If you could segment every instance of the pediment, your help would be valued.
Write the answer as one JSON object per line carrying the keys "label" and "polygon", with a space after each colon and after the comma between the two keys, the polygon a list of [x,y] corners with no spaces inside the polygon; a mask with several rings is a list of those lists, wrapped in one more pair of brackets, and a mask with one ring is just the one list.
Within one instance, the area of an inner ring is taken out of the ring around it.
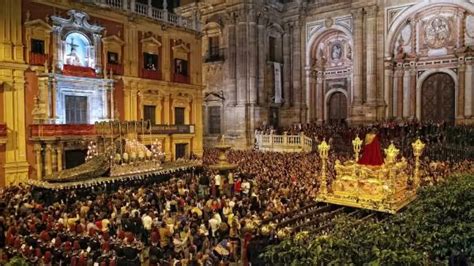
{"label": "pediment", "polygon": [[185,53],[186,53],[186,54],[190,52],[190,49],[183,44],[179,44],[172,47],[172,48],[174,52]]}
{"label": "pediment", "polygon": [[217,93],[219,92],[207,92],[209,93],[205,93],[204,100],[204,102],[221,102],[225,100],[225,99],[222,94],[223,94],[223,92]]}
{"label": "pediment", "polygon": [[42,30],[46,32],[50,32],[53,30],[52,26],[51,26],[43,20],[41,19],[37,19],[29,21],[28,21],[24,23],[25,26],[29,28],[32,28]]}
{"label": "pediment", "polygon": [[151,36],[146,38],[145,38],[141,40],[141,43],[148,45],[156,45],[157,47],[161,47],[161,45],[162,45],[160,41],[158,41],[155,37]]}
{"label": "pediment", "polygon": [[124,41],[117,36],[116,35],[113,35],[109,36],[102,38],[102,42],[105,44],[110,43],[116,43],[120,45],[121,46],[125,45],[124,44]]}

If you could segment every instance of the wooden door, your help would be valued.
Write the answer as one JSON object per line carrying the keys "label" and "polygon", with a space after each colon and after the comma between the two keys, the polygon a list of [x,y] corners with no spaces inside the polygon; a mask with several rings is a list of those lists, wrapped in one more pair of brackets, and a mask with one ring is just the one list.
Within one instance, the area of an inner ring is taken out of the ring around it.
{"label": "wooden door", "polygon": [[424,81],[422,86],[421,107],[421,119],[425,121],[441,122],[444,121],[450,123],[454,123],[455,117],[455,85],[453,79],[447,73],[435,73],[430,76]]}
{"label": "wooden door", "polygon": [[345,95],[341,92],[336,92],[331,95],[328,105],[328,119],[330,123],[340,123],[346,120],[347,116],[347,100]]}

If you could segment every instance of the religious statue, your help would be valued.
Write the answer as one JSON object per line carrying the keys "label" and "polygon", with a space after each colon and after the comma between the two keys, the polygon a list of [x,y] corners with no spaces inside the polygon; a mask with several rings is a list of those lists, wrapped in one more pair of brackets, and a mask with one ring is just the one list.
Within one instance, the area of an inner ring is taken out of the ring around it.
{"label": "religious statue", "polygon": [[77,66],[81,66],[81,62],[80,58],[77,53],[76,49],[79,45],[74,44],[74,38],[71,38],[71,42],[67,44],[71,47],[70,53],[66,56],[66,64],[71,65]]}
{"label": "religious statue", "polygon": [[379,139],[375,130],[372,130],[372,131],[366,134],[362,156],[358,162],[359,164],[377,166],[382,165],[384,161],[383,160],[381,151],[381,147]]}
{"label": "religious statue", "polygon": [[331,57],[333,60],[337,60],[341,58],[342,53],[342,49],[340,45],[338,44],[336,44],[332,46],[332,50]]}

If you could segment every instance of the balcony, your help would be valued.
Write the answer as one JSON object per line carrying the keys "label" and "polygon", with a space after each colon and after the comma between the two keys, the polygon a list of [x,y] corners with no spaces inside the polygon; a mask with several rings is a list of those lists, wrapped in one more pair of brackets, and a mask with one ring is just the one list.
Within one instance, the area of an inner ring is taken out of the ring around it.
{"label": "balcony", "polygon": [[79,137],[81,138],[85,136],[92,136],[96,135],[95,125],[91,124],[35,124],[30,126],[30,139],[38,139],[65,138],[63,137],[70,138]]}
{"label": "balcony", "polygon": [[223,62],[225,59],[224,55],[225,49],[223,48],[219,48],[221,49],[215,49],[209,50],[206,54],[204,58],[204,62],[206,63],[217,62]]}
{"label": "balcony", "polygon": [[6,124],[0,124],[0,144],[5,144],[7,139],[7,129]]}
{"label": "balcony", "polygon": [[84,77],[95,78],[96,76],[95,70],[93,68],[80,66],[68,65],[64,65],[63,70],[63,74],[66,75],[71,76]]}
{"label": "balcony", "polygon": [[176,134],[194,134],[194,125],[153,125],[151,128],[151,133],[154,134],[169,134],[167,135]]}
{"label": "balcony", "polygon": [[162,80],[162,75],[161,71],[157,70],[141,69],[141,77],[143,78],[157,80]]}
{"label": "balcony", "polygon": [[201,26],[199,22],[194,20],[183,17],[169,12],[165,10],[155,8],[150,5],[143,4],[132,0],[129,4],[127,0],[91,0],[91,2],[99,6],[123,11],[128,13],[129,12],[140,15],[163,23],[167,23],[177,27],[180,27],[198,32],[202,31],[201,30]]}
{"label": "balcony", "polygon": [[190,84],[190,80],[189,76],[181,74],[175,74],[177,73],[173,74],[173,82],[181,83]]}
{"label": "balcony", "polygon": [[107,67],[107,71],[109,74],[111,70],[114,75],[123,75],[124,73],[124,66],[121,64],[108,64]]}
{"label": "balcony", "polygon": [[32,65],[39,65],[44,66],[45,62],[47,62],[48,58],[48,55],[46,54],[42,54],[30,52],[29,55],[29,64]]}

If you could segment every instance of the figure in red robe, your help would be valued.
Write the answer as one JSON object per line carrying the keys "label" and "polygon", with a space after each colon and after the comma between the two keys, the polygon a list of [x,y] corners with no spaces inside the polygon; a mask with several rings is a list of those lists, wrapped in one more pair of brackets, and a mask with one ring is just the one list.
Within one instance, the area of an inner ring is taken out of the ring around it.
{"label": "figure in red robe", "polygon": [[376,133],[374,132],[366,134],[365,140],[365,144],[363,150],[362,156],[357,163],[365,165],[378,166],[383,164],[383,160],[381,151],[381,147],[379,139]]}

